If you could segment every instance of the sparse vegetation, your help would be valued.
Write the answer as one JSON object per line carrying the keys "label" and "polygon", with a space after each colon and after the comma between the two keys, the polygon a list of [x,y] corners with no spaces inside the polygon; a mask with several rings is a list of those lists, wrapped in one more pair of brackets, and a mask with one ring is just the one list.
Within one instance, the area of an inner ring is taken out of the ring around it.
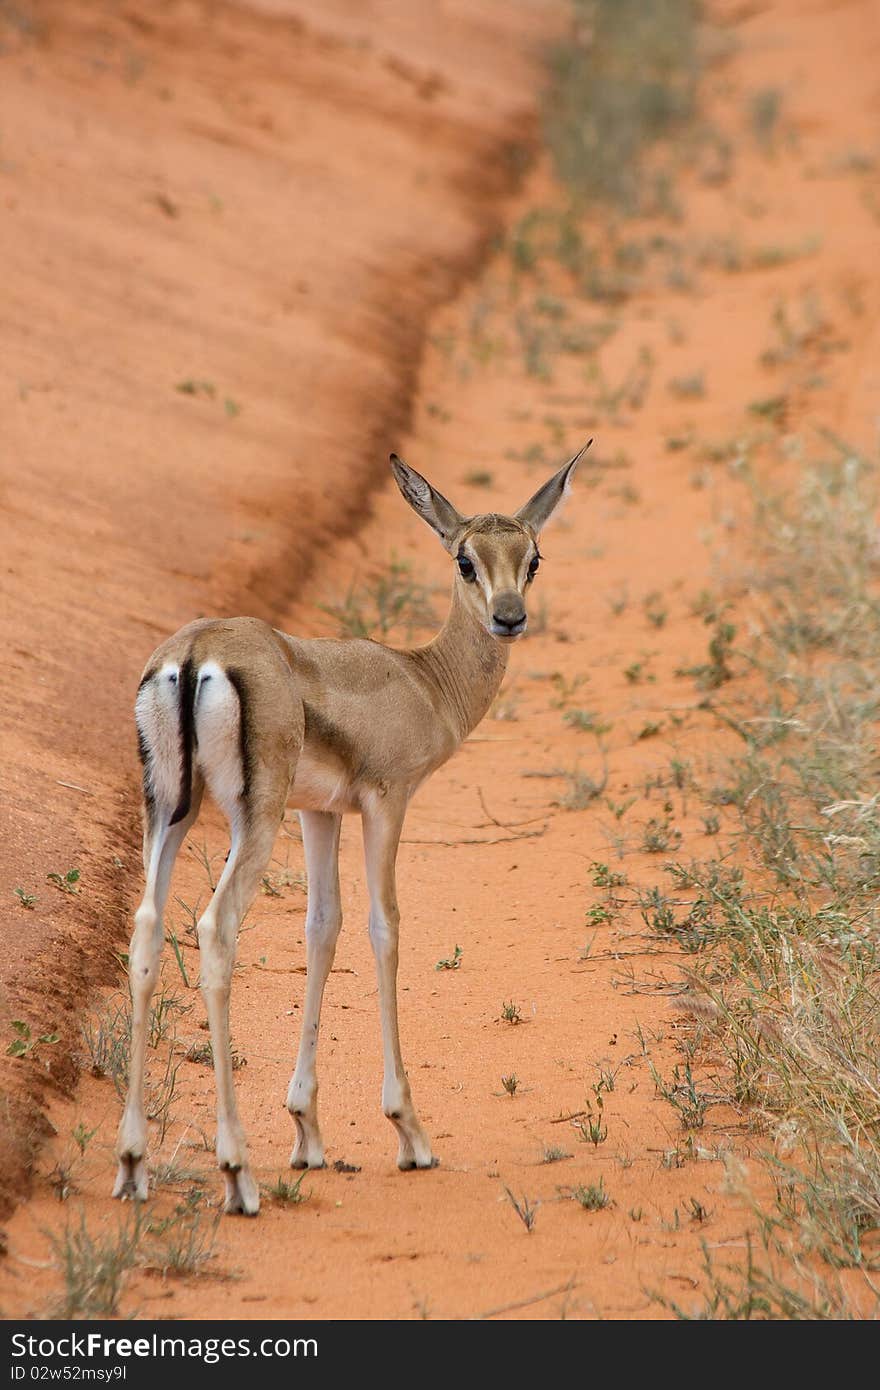
{"label": "sparse vegetation", "polygon": [[80,1213],[78,1221],[69,1220],[60,1233],[49,1233],[54,1263],[63,1281],[63,1294],[52,1311],[53,1316],[61,1319],[106,1317],[115,1315],[126,1274],[136,1264],[142,1232],[139,1208],[134,1208],[134,1215],[120,1222],[116,1229],[96,1237],[88,1230],[84,1213]]}
{"label": "sparse vegetation", "polygon": [[600,736],[610,731],[611,725],[602,721],[594,711],[586,709],[573,709],[565,711],[563,718],[566,724],[581,732],[588,732]]}
{"label": "sparse vegetation", "polygon": [[551,1145],[545,1145],[543,1150],[542,1163],[547,1164],[553,1164],[571,1158],[572,1154],[559,1146]]}
{"label": "sparse vegetation", "polygon": [[546,104],[545,135],[561,177],[580,197],[610,201],[630,212],[663,211],[669,194],[668,175],[662,167],[646,173],[643,156],[648,147],[680,128],[693,111],[698,68],[696,41],[697,6],[690,0],[655,0],[649,7],[637,0],[575,0],[573,34],[557,46],[552,58],[553,79]]}
{"label": "sparse vegetation", "polygon": [[128,1079],[128,1065],[131,1037],[131,1021],[130,1008],[127,1001],[118,996],[113,996],[99,1009],[87,1017],[82,1026],[81,1035],[90,1069],[95,1076],[105,1076],[112,1080],[118,1095],[123,1097]]}
{"label": "sparse vegetation", "polygon": [[[820,1319],[877,1316],[878,1302],[872,1275],[880,1216],[880,1138],[878,1134],[878,1001],[876,860],[880,852],[877,797],[864,789],[874,780],[877,662],[880,657],[880,619],[873,474],[864,461],[831,435],[832,457],[807,471],[798,496],[769,496],[753,483],[762,623],[750,661],[756,679],[723,718],[742,743],[731,764],[722,801],[738,809],[745,846],[758,872],[748,878],[711,863],[673,868],[679,885],[691,892],[689,920],[696,935],[689,994],[699,1027],[686,1063],[655,1083],[686,1129],[700,1129],[710,1105],[725,1103],[744,1111],[754,1132],[765,1135],[763,1197],[756,1197],[735,1159],[728,1162],[728,1181],[751,1205],[757,1233],[742,1264],[724,1265],[705,1252],[706,1302],[696,1314],[669,1304],[682,1317]],[[699,1037],[709,1031],[715,1059],[711,1094],[701,1085]],[[717,818],[706,829],[718,834]]]}
{"label": "sparse vegetation", "polygon": [[577,1185],[571,1189],[571,1196],[585,1211],[599,1211],[610,1205],[610,1198],[604,1186],[604,1178],[600,1177],[598,1183],[586,1185]]}
{"label": "sparse vegetation", "polygon": [[146,1240],[143,1255],[145,1262],[167,1275],[196,1275],[212,1257],[219,1223],[221,1216],[219,1211],[209,1220],[198,1209],[195,1203],[185,1202],[178,1205],[170,1216],[162,1219],[151,1219],[145,1229]]}
{"label": "sparse vegetation", "polygon": [[715,690],[732,679],[734,674],[730,664],[736,632],[736,626],[713,611],[706,620],[714,625],[708,648],[708,661],[691,667],[681,668],[676,674],[694,677],[699,688],[708,691]]}
{"label": "sparse vegetation", "polygon": [[677,848],[681,843],[682,837],[681,833],[672,823],[668,817],[662,819],[655,817],[650,817],[643,829],[641,847],[645,852],[653,854],[666,852]]}
{"label": "sparse vegetation", "polygon": [[539,1201],[532,1201],[525,1196],[517,1199],[509,1188],[505,1186],[504,1190],[508,1200],[525,1227],[527,1232],[531,1233],[535,1225],[538,1210],[541,1204]]}
{"label": "sparse vegetation", "polygon": [[337,621],[339,636],[359,638],[377,637],[384,640],[392,630],[402,629],[409,639],[414,630],[434,625],[436,621],[429,588],[413,579],[409,563],[392,556],[388,569],[366,585],[358,587],[353,584],[342,601],[335,604],[321,604],[321,609]]}
{"label": "sparse vegetation", "polygon": [[566,779],[566,790],[556,803],[564,810],[575,811],[583,810],[603,794],[607,783],[607,771],[599,781],[577,768],[560,774]]}
{"label": "sparse vegetation", "polygon": [[601,1100],[598,1113],[589,1113],[578,1122],[578,1129],[584,1142],[591,1143],[595,1149],[605,1142],[608,1136],[608,1129],[603,1117]]}

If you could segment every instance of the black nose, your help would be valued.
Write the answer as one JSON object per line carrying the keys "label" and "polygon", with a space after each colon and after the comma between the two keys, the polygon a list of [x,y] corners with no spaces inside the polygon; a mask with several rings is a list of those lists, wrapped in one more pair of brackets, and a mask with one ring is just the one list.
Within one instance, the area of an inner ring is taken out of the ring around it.
{"label": "black nose", "polygon": [[525,617],[525,613],[520,613],[511,617],[510,613],[504,614],[496,612],[493,615],[493,620],[499,628],[503,628],[512,631],[519,628],[522,624]]}
{"label": "black nose", "polygon": [[521,595],[514,589],[500,591],[495,594],[492,609],[492,623],[495,634],[500,636],[517,634],[524,629],[526,621],[525,609]]}

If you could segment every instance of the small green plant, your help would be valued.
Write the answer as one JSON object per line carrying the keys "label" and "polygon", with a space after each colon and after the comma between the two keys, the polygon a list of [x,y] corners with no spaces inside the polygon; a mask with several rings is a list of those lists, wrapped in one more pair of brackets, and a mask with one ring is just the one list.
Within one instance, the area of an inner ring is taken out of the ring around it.
{"label": "small green plant", "polygon": [[512,1073],[513,1074],[501,1076],[502,1085],[506,1094],[512,1098],[516,1093],[519,1085],[519,1081],[516,1075]]}
{"label": "small green plant", "polygon": [[47,881],[51,883],[61,891],[74,896],[80,891],[78,885],[80,878],[80,870],[72,868],[62,875],[56,872],[47,873]]}
{"label": "small green plant", "polygon": [[674,1068],[671,1082],[666,1082],[657,1072],[653,1064],[649,1063],[657,1094],[671,1105],[678,1115],[683,1129],[691,1130],[698,1129],[703,1127],[710,1098],[707,1094],[698,1090],[692,1074],[690,1062],[686,1062],[683,1071],[677,1064]]}
{"label": "small green plant", "polygon": [[668,616],[668,609],[664,604],[660,593],[655,591],[648,595],[643,602],[643,611],[648,622],[657,629],[664,627]]}
{"label": "small green plant", "polygon": [[16,887],[13,891],[15,896],[18,898],[20,903],[25,909],[32,910],[38,900],[36,895],[27,893],[22,887]]}
{"label": "small green plant", "polygon": [[487,488],[491,486],[493,482],[493,477],[492,473],[486,470],[475,470],[465,475],[463,480],[465,484],[472,486],[483,488]]}
{"label": "small green plant", "polygon": [[583,1140],[593,1145],[596,1149],[608,1139],[608,1129],[603,1117],[604,1104],[600,1093],[597,1093],[597,1109],[596,1114],[589,1110],[586,1116],[579,1121],[578,1128]]}
{"label": "small green plant", "polygon": [[502,1008],[501,1018],[508,1023],[512,1025],[518,1024],[524,1021],[519,1006],[512,1001],[503,1003]]}
{"label": "small green plant", "polygon": [[628,879],[624,873],[617,871],[612,871],[607,864],[592,860],[590,867],[593,885],[599,888],[612,889],[625,886]]}
{"label": "small green plant", "polygon": [[591,926],[597,926],[602,925],[612,920],[615,914],[613,910],[604,904],[595,904],[587,910],[586,917],[587,924]]}
{"label": "small green plant", "polygon": [[642,917],[646,925],[659,935],[666,935],[676,930],[676,922],[673,909],[668,899],[658,888],[654,887],[647,892],[639,895],[639,904]]}
{"label": "small green plant", "polygon": [[87,1148],[89,1143],[97,1131],[97,1128],[92,1129],[88,1129],[82,1121],[79,1121],[75,1127],[71,1130],[71,1135],[78,1149],[81,1157],[84,1157]]}
{"label": "small green plant", "polygon": [[302,1191],[302,1184],[306,1175],[304,1171],[296,1180],[289,1180],[280,1175],[273,1184],[267,1186],[265,1190],[270,1199],[279,1205],[286,1206],[293,1206],[302,1204],[308,1200],[310,1193]]}
{"label": "small green plant", "polygon": [[435,963],[435,970],[459,970],[463,956],[462,948],[456,943],[451,957],[442,958]]}
{"label": "small green plant", "polygon": [[644,682],[653,682],[657,678],[647,670],[646,660],[642,659],[631,663],[623,672],[626,681],[631,684],[640,684]]}
{"label": "small green plant", "polygon": [[684,790],[689,784],[691,780],[691,766],[688,761],[675,758],[670,759],[670,772],[672,783],[678,790]]}
{"label": "small green plant", "polygon": [[602,1092],[611,1093],[615,1091],[617,1074],[620,1068],[613,1068],[607,1063],[597,1063],[598,1080],[591,1088],[598,1098]]}
{"label": "small green plant", "polygon": [[571,1189],[571,1197],[586,1211],[597,1211],[608,1207],[610,1203],[610,1198],[604,1187],[604,1178],[600,1177],[598,1183],[587,1185],[579,1185]]}
{"label": "small green plant", "polygon": [[26,1057],[34,1053],[40,1045],[55,1045],[59,1040],[60,1036],[57,1032],[45,1033],[34,1037],[29,1024],[23,1020],[11,1020],[10,1025],[15,1035],[14,1040],[7,1046],[6,1055],[14,1057]]}
{"label": "small green plant", "polygon": [[571,1158],[572,1154],[559,1146],[549,1146],[545,1145],[543,1150],[542,1163],[547,1164],[553,1164]]}
{"label": "small green plant", "polygon": [[652,816],[644,826],[641,847],[646,853],[661,853],[676,849],[681,844],[682,836],[681,832],[673,826],[668,817],[662,819]]}
{"label": "small green plant", "polygon": [[518,1200],[509,1188],[505,1186],[504,1190],[508,1200],[529,1233],[533,1230],[540,1205],[539,1201],[532,1201],[524,1196]]}
{"label": "small green plant", "polygon": [[610,731],[612,726],[602,721],[595,711],[584,709],[573,709],[565,712],[563,718],[566,723],[578,731],[593,733],[598,737]]}
{"label": "small green plant", "polygon": [[701,690],[715,690],[733,678],[734,674],[730,664],[736,630],[735,625],[713,613],[714,630],[709,641],[708,662],[680,669],[675,674],[693,677]]}
{"label": "small green plant", "polygon": [[178,1204],[171,1216],[158,1221],[150,1221],[146,1229],[149,1239],[146,1245],[146,1256],[150,1264],[164,1275],[196,1275],[212,1257],[220,1216],[219,1212],[208,1222],[192,1201]]}

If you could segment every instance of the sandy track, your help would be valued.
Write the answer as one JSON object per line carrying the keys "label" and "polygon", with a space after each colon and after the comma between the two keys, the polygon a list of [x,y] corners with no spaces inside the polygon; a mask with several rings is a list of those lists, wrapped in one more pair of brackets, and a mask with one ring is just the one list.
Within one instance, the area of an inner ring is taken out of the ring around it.
{"label": "sandy track", "polygon": [[[667,1077],[681,1057],[675,1038],[684,1025],[669,1003],[679,986],[682,958],[648,937],[636,906],[607,926],[585,919],[608,895],[594,884],[594,860],[625,873],[634,889],[663,883],[662,861],[708,851],[698,799],[674,783],[673,760],[708,778],[721,750],[717,727],[681,668],[706,659],[707,631],[692,610],[701,589],[713,585],[738,514],[724,459],[706,457],[708,446],[754,434],[754,458],[767,466],[779,434],[830,424],[867,445],[877,405],[876,174],[850,158],[875,138],[877,42],[870,5],[780,4],[755,12],[726,7],[738,50],[706,85],[707,114],[736,141],[736,162],[722,186],[698,171],[684,180],[688,218],[675,236],[691,282],[650,275],[614,313],[620,325],[600,357],[604,382],[618,382],[647,348],[654,364],[640,402],[611,412],[580,358],[555,357],[549,383],[527,373],[509,323],[511,264],[505,253],[455,303],[433,314],[413,425],[400,450],[464,508],[519,504],[585,431],[598,440],[563,523],[545,537],[545,621],[515,652],[499,713],[419,795],[409,816],[400,866],[402,1031],[413,1091],[443,1164],[435,1173],[397,1174],[392,1131],[379,1113],[380,1044],[357,825],[347,825],[342,856],[346,924],[326,1002],[321,1064],[323,1123],[329,1156],[360,1170],[306,1175],[307,1203],[291,1209],[266,1202],[258,1223],[223,1221],[206,1277],[163,1278],[160,1263],[132,1277],[123,1306],[148,1316],[337,1317],[654,1317],[651,1289],[687,1304],[699,1286],[701,1241],[732,1260],[742,1252],[748,1216],[726,1191],[720,1155],[731,1147],[747,1157],[749,1140],[737,1116],[713,1108],[693,1150],[655,1093],[647,1058]],[[277,844],[271,879],[282,896],[261,895],[242,936],[232,1015],[242,1109],[259,1178],[268,1185],[284,1170],[293,1134],[283,1104],[303,990],[301,852],[293,822]],[[37,1194],[12,1220],[0,1298],[8,1313],[38,1310],[52,1294],[53,1279],[23,1261],[46,1252],[41,1230],[82,1207],[93,1229],[112,1229],[121,1213],[107,1198],[118,1104],[111,1084],[84,1077],[73,1103],[58,1096],[49,1109],[59,1135],[43,1158]],[[341,601],[353,579],[367,583],[401,556],[444,606],[449,563],[389,487],[376,494],[370,521],[327,553],[282,624],[312,634],[333,629],[320,605]],[[156,1198],[159,1213],[198,1191],[206,1224],[221,1193],[210,1159],[214,1085],[206,1066],[182,1062],[174,1118],[162,1155],[185,1171]],[[595,741],[563,718],[580,708],[607,725],[607,792],[582,810],[565,810],[566,770],[602,774]],[[785,92],[785,139],[774,155],[749,144],[742,115],[754,91],[772,82]],[[773,361],[777,302],[796,314],[818,303],[824,329]],[[52,1165],[71,1159],[70,1131],[79,1119],[96,1130],[65,1208],[53,1196]],[[593,1106],[600,1069],[615,1076],[601,1116],[608,1134],[595,1149],[566,1117]],[[779,247],[732,274],[703,252],[725,239],[745,251]],[[190,850],[176,886],[186,904],[205,900],[207,876]],[[787,413],[763,442],[749,404],[783,394]],[[537,170],[508,219],[554,198],[546,169]],[[589,1214],[570,1199],[571,1188],[602,1180],[612,1204]],[[666,852],[646,853],[643,833],[653,818],[683,837]],[[204,1039],[200,998],[179,1022],[179,1051]],[[503,1189],[540,1204],[533,1233],[525,1232]],[[198,972],[182,908],[176,918],[189,978]],[[584,303],[571,310],[581,328],[608,316],[607,307]],[[223,853],[222,827],[209,816],[203,830],[209,855]],[[669,391],[667,383],[703,375],[704,394]],[[460,970],[435,970],[457,943],[464,950]],[[524,1021],[511,1026],[501,1015],[505,1001],[517,1003]],[[491,492],[467,481],[476,469],[493,473]],[[545,1147],[558,1146],[572,1157],[544,1164]],[[501,1081],[513,1073],[519,1084],[511,1099]],[[538,288],[519,284],[520,305]],[[693,439],[667,451],[664,439]]]}

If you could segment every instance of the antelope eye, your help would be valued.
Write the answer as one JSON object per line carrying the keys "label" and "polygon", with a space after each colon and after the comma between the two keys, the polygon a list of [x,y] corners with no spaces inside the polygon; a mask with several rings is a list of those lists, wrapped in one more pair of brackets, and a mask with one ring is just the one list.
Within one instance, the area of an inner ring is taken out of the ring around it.
{"label": "antelope eye", "polygon": [[465,580],[470,582],[475,580],[476,575],[475,568],[471,560],[465,554],[459,554],[457,561],[460,573]]}
{"label": "antelope eye", "polygon": [[528,577],[533,580],[538,570],[540,563],[540,558],[537,554],[532,557],[528,567]]}

